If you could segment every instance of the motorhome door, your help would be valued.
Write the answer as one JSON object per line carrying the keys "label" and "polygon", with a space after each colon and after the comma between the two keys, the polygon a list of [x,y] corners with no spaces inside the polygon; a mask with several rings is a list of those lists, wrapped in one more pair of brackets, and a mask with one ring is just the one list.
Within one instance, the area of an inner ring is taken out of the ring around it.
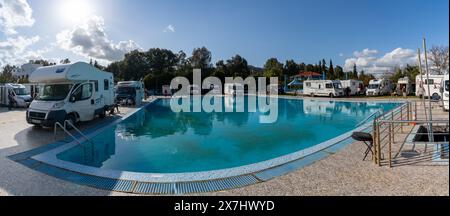
{"label": "motorhome door", "polygon": [[94,92],[94,87],[93,83],[83,83],[79,85],[78,85],[72,93],[69,99],[69,101],[71,104],[71,111],[78,113],[80,119],[78,120],[83,121],[88,121],[93,120],[96,107],[95,106],[95,100],[93,104]]}

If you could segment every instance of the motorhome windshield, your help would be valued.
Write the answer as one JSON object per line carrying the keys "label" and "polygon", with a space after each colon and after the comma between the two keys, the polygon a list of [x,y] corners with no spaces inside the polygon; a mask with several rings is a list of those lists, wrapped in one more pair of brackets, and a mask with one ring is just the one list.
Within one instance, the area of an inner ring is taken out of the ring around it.
{"label": "motorhome windshield", "polygon": [[337,89],[341,89],[342,87],[341,83],[333,83],[334,88]]}
{"label": "motorhome windshield", "polygon": [[37,98],[37,100],[48,101],[57,101],[64,100],[67,96],[71,90],[72,86],[71,84],[56,84],[54,85],[45,85],[40,92],[40,93]]}
{"label": "motorhome windshield", "polygon": [[134,95],[136,94],[136,89],[133,87],[118,87],[117,92],[117,94],[121,94]]}
{"label": "motorhome windshield", "polygon": [[28,93],[26,89],[24,88],[14,88],[14,90],[15,94],[20,96],[21,95],[28,95]]}
{"label": "motorhome windshield", "polygon": [[380,85],[378,84],[370,84],[368,87],[368,89],[378,89]]}

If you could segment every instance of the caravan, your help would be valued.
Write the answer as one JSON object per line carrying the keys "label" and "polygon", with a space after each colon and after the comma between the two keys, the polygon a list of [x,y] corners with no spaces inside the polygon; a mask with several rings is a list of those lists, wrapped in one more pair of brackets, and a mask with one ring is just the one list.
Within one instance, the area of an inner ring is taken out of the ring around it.
{"label": "caravan", "polygon": [[10,93],[12,94],[14,99],[14,103],[13,105],[17,107],[27,107],[31,104],[32,98],[29,92],[24,85],[20,84],[18,84],[6,83],[8,84],[0,85],[0,105],[7,106],[9,105],[9,99],[8,94]]}
{"label": "caravan", "polygon": [[341,83],[344,90],[348,88],[349,90],[349,96],[362,95],[365,93],[364,89],[364,85],[362,81],[358,80],[342,80]]}
{"label": "caravan", "polygon": [[128,104],[133,105],[140,106],[145,97],[145,90],[144,83],[141,81],[124,81],[122,82],[118,82],[116,90],[116,103]]}
{"label": "caravan", "polygon": [[370,80],[369,85],[366,91],[366,95],[369,96],[378,96],[387,95],[391,94],[393,89],[393,85],[391,81],[387,79],[376,79],[374,80]]}
{"label": "caravan", "polygon": [[[429,75],[428,80],[426,75],[418,75],[416,78],[416,96],[423,97],[430,97],[435,100],[439,100],[441,99],[441,95],[440,90],[441,84],[444,78],[444,75]],[[428,84],[430,88],[428,89]],[[430,93],[428,90],[430,89]]]}
{"label": "caravan", "polygon": [[304,81],[304,92],[303,90],[304,95],[308,95],[312,97],[317,96],[337,97],[344,96],[344,94],[342,86],[340,81],[332,80],[306,80],[308,81]]}
{"label": "caravan", "polygon": [[449,74],[445,75],[443,81],[442,81],[443,103],[444,110],[448,111],[449,109],[449,87],[450,89],[449,82]]}
{"label": "caravan", "polygon": [[79,62],[73,64],[61,65],[38,68],[30,77],[30,82],[43,84],[39,94],[31,104],[26,114],[27,122],[38,126],[53,127],[56,122],[63,123],[66,119],[73,123],[93,120],[95,116],[104,117],[108,111],[114,112],[114,89],[113,74],[99,70],[91,65],[83,62]]}

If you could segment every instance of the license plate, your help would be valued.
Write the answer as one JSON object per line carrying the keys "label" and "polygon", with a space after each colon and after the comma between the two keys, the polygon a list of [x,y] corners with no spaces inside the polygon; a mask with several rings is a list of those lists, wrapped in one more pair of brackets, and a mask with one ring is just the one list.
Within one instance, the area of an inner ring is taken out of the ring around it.
{"label": "license plate", "polygon": [[37,124],[41,124],[42,122],[43,121],[39,120],[32,119],[31,122]]}

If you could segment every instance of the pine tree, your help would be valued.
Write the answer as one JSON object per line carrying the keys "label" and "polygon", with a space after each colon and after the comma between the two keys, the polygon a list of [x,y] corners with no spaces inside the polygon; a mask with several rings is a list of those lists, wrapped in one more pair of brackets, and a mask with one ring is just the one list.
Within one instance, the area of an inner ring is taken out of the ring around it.
{"label": "pine tree", "polygon": [[334,69],[333,64],[331,58],[330,60],[330,64],[328,72],[329,76],[329,79],[333,79],[332,80],[336,79],[336,77],[334,73]]}
{"label": "pine tree", "polygon": [[356,64],[354,64],[353,69],[353,77],[354,79],[358,79],[358,75],[357,68]]}

